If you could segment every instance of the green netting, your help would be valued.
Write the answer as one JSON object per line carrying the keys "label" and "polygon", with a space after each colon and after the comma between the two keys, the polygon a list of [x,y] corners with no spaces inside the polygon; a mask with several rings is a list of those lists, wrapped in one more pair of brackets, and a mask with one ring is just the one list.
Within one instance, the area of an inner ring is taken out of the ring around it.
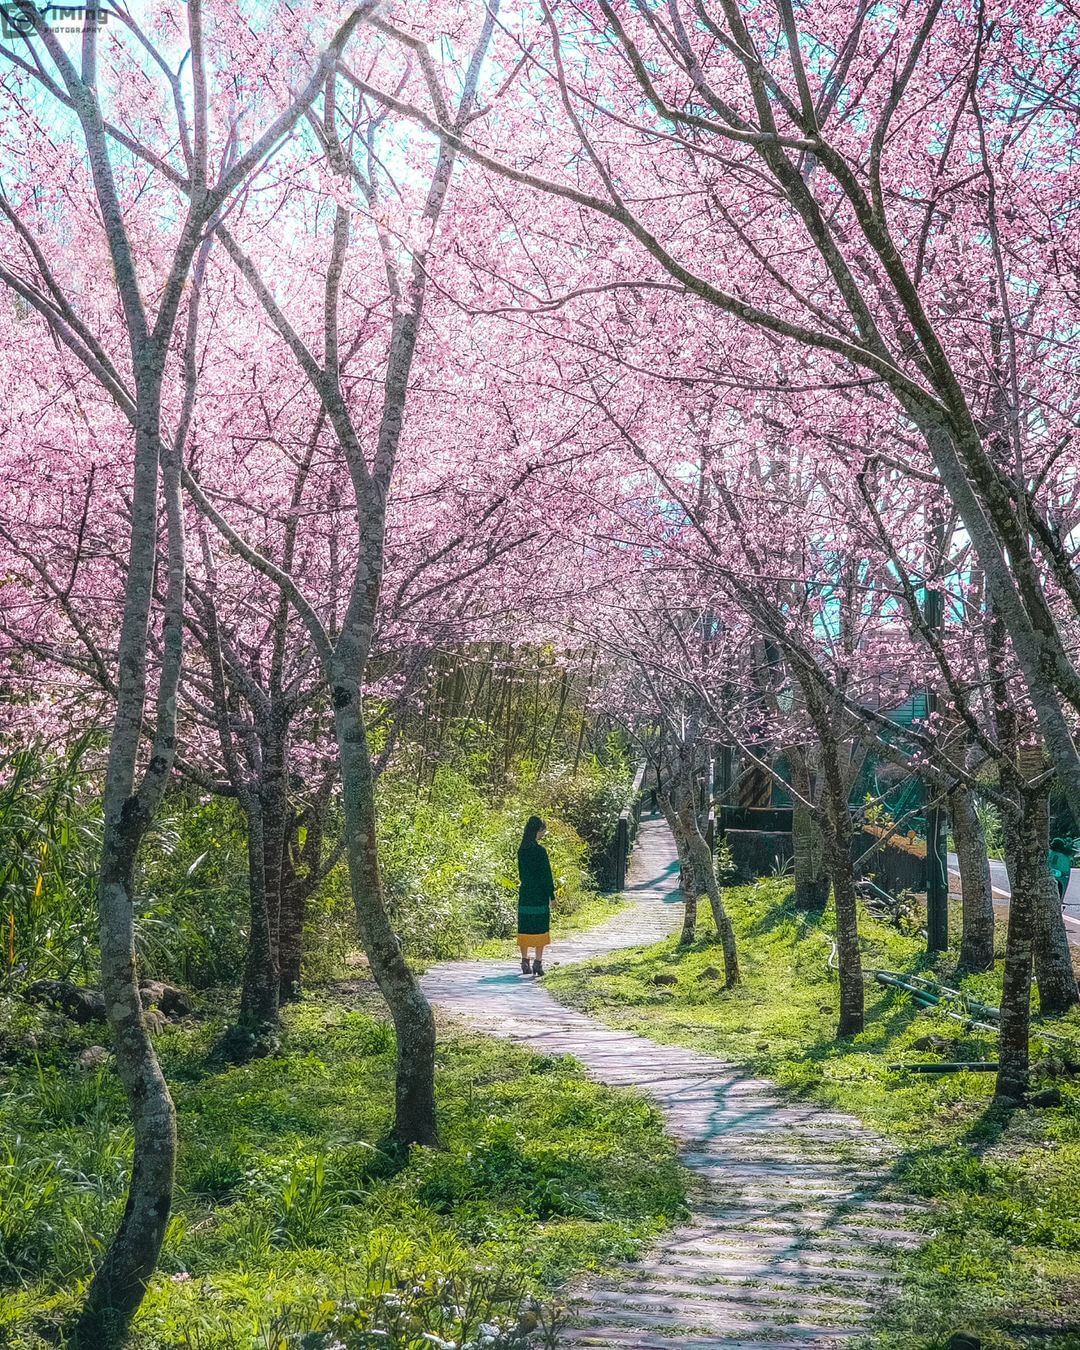
{"label": "green netting", "polygon": [[[881,810],[896,819],[916,811],[905,827],[921,834],[925,832],[925,818],[923,810],[926,802],[925,784],[918,775],[912,774],[893,782],[898,772],[890,762],[873,755],[867,755],[853,788],[850,799],[853,806],[861,806],[868,797],[876,799],[885,794]],[[912,696],[899,707],[888,712],[889,719],[899,727],[907,727],[927,717],[927,697],[924,690]],[[770,806],[777,809],[790,808],[793,804],[791,795],[782,784],[774,780]],[[790,765],[785,756],[781,755],[773,762],[774,770],[786,783],[790,782]]]}

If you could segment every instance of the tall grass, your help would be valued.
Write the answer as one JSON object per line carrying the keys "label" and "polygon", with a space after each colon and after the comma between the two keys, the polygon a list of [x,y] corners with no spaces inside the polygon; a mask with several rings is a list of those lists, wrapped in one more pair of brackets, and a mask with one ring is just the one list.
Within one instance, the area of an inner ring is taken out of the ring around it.
{"label": "tall grass", "polygon": [[[0,979],[19,967],[23,980],[46,977],[94,983],[98,963],[96,889],[101,838],[102,736],[91,731],[60,751],[38,744],[0,754]],[[231,981],[242,966],[247,889],[244,837],[235,804],[218,798],[202,799],[180,786],[172,791],[148,835],[137,879],[136,940],[143,974],[203,986]]]}
{"label": "tall grass", "polygon": [[3,956],[0,969],[9,974],[14,966],[25,964],[28,975],[67,978],[77,975],[87,980],[95,961],[95,875],[101,828],[100,801],[95,781],[99,740],[88,733],[60,752],[36,745],[0,754],[0,921],[3,931]]}

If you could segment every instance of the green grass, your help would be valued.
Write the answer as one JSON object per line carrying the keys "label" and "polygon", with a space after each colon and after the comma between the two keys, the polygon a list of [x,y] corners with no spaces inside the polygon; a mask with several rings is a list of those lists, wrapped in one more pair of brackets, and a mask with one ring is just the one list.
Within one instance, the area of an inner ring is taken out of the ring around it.
{"label": "green grass", "polygon": [[[206,1055],[221,1025],[213,1018],[194,1029],[168,1029],[157,1040],[177,1103],[181,1140],[176,1207],[159,1272],[136,1324],[137,1347],[352,1346],[432,1347],[432,1335],[464,1347],[483,1321],[504,1331],[491,1347],[517,1345],[513,1331],[525,1299],[543,1296],[570,1274],[627,1258],[684,1211],[684,1177],[656,1110],[636,1095],[594,1085],[569,1058],[532,1054],[483,1037],[445,1036],[438,1055],[441,1149],[414,1150],[407,1163],[383,1144],[390,1122],[395,1043],[387,1024],[329,1002],[310,1000],[289,1012],[280,1055],[212,1073]],[[89,1074],[75,1066],[78,1048],[103,1033],[67,1028],[11,1003],[0,1014],[0,1345],[33,1347],[74,1308],[93,1261],[118,1218],[130,1147],[121,1092],[110,1067]],[[367,1339],[372,1328],[388,1332],[388,1339]],[[31,1030],[42,1049],[25,1044]]]}
{"label": "green grass", "polygon": [[[836,1041],[837,985],[828,967],[832,918],[801,914],[792,905],[790,882],[770,880],[727,892],[726,898],[739,939],[744,982],[736,991],[722,993],[719,947],[705,941],[684,952],[672,941],[585,965],[558,967],[545,982],[558,997],[615,1025],[707,1051],[750,1068],[797,1094],[853,1113],[901,1145],[893,1179],[900,1188],[925,1203],[927,1240],[918,1252],[903,1258],[904,1288],[878,1335],[879,1345],[916,1350],[942,1347],[957,1328],[974,1330],[995,1350],[1023,1346],[1080,1347],[1080,1100],[1080,1079],[1057,1077],[1064,1105],[1004,1114],[991,1106],[993,1075],[963,1074],[928,1077],[890,1069],[891,1064],[940,1058],[913,1043],[930,1033],[949,1039],[949,1059],[994,1059],[995,1035],[968,1030],[942,1012],[921,1011],[906,995],[868,981],[866,1031],[849,1041]],[[864,966],[956,977],[949,957],[934,966],[918,939],[862,916]],[[1047,1027],[1072,1044],[1037,1044],[1041,1086],[1063,1055],[1080,1061],[1080,1017],[1075,1013]],[[974,996],[995,1004],[1001,991],[999,971],[962,982]],[[656,984],[656,976],[675,976],[675,985]]]}

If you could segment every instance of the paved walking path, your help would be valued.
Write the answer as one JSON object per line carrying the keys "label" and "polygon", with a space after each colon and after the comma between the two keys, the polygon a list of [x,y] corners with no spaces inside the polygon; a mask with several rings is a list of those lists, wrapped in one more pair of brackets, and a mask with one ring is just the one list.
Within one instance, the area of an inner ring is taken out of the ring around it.
{"label": "paved walking path", "polygon": [[[712,1056],[615,1030],[557,1003],[539,982],[523,978],[511,962],[475,961],[437,965],[424,976],[424,989],[438,1008],[464,1017],[473,1026],[552,1053],[571,1053],[604,1084],[637,1087],[657,1101],[695,1179],[690,1224],[668,1234],[639,1261],[608,1276],[579,1279],[566,1293],[570,1324],[561,1344],[575,1347],[608,1346],[626,1350],[791,1350],[849,1344],[889,1293],[892,1250],[919,1240],[905,1226],[906,1209],[887,1195],[890,1150],[852,1118],[785,1100],[777,1089]],[[682,922],[675,846],[662,818],[643,818],[626,891],[634,903],[600,927],[556,944],[558,960],[575,961],[664,938]]]}
{"label": "paved walking path", "polygon": [[[1063,919],[1070,944],[1075,948],[1080,947],[1080,868],[1072,868],[1063,904]],[[1007,917],[1011,895],[1011,884],[1004,860],[991,858],[989,864],[994,905],[1001,917]],[[960,885],[959,862],[956,853],[947,854],[950,895],[959,901],[962,893]]]}

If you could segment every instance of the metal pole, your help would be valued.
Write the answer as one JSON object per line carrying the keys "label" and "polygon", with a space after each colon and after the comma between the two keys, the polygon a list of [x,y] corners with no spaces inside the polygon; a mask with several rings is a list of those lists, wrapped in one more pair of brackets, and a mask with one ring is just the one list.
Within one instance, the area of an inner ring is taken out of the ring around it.
{"label": "metal pole", "polygon": [[927,945],[929,952],[942,952],[948,950],[948,898],[946,812],[934,805],[927,810]]}
{"label": "metal pole", "polygon": [[[946,811],[936,805],[930,805],[926,813],[926,830],[927,950],[932,953],[948,950],[948,893]],[[924,610],[927,627],[940,632],[943,628],[944,609],[942,592],[927,589]],[[937,694],[932,688],[927,688],[927,713],[931,715],[937,710]],[[927,793],[933,790],[927,785]]]}

